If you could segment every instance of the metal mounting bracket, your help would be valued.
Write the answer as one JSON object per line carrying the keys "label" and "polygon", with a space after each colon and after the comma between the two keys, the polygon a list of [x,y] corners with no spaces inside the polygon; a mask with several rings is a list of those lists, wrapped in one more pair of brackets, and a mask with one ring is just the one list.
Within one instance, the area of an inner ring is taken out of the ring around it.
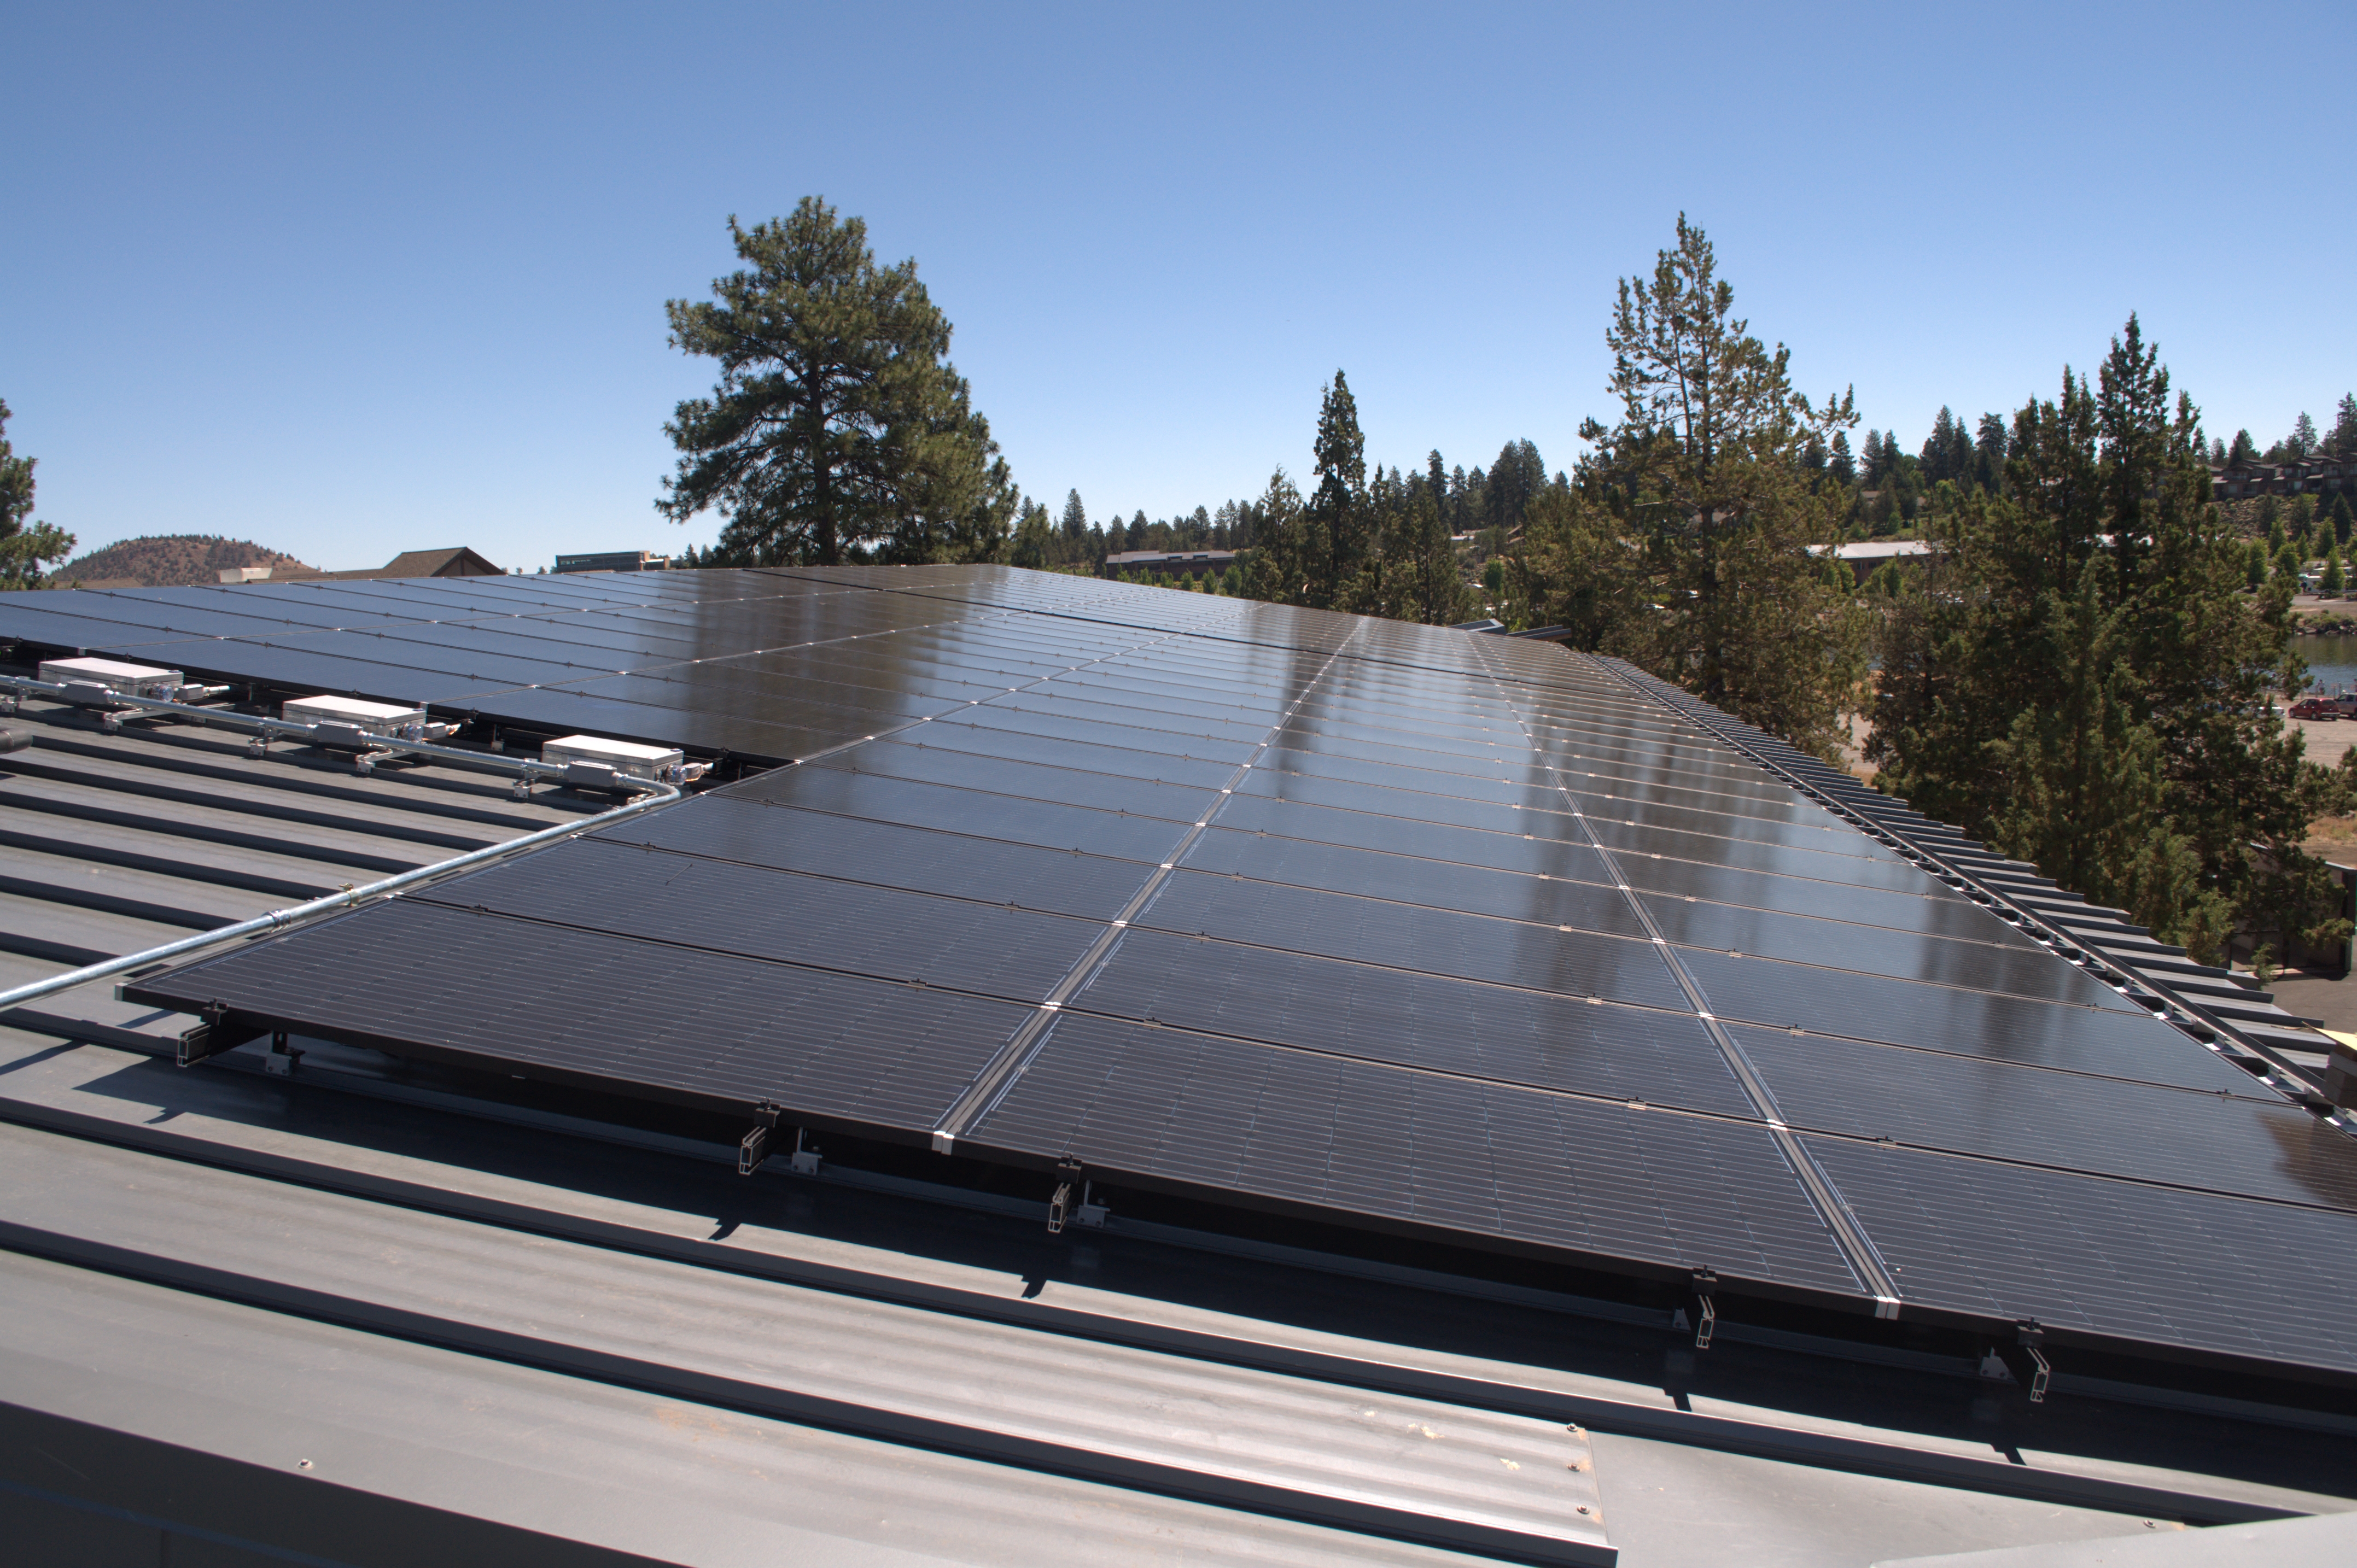
{"label": "metal mounting bracket", "polygon": [[1075,1156],[1066,1155],[1059,1164],[1058,1169],[1060,1179],[1049,1201],[1047,1228],[1050,1234],[1060,1234],[1065,1228],[1067,1218],[1072,1208],[1076,1187],[1083,1182],[1082,1162]]}
{"label": "metal mounting bracket", "polygon": [[1694,1287],[1700,1311],[1695,1343],[1696,1349],[1708,1349],[1715,1333],[1716,1315],[1713,1298],[1717,1279],[1714,1270],[1706,1267],[1695,1270],[1694,1275]]}
{"label": "metal mounting bracket", "polygon": [[267,1030],[259,1026],[228,1022],[228,1010],[217,1001],[204,1009],[201,1015],[204,1021],[180,1034],[175,1058],[177,1066],[184,1069],[261,1037]]}
{"label": "metal mounting bracket", "polygon": [[304,1052],[291,1047],[288,1034],[283,1030],[273,1033],[271,1052],[264,1059],[264,1070],[272,1076],[292,1077],[298,1066]]}
{"label": "metal mounting bracket", "polygon": [[757,1124],[740,1139],[737,1166],[739,1176],[751,1176],[767,1158],[777,1129],[782,1108],[773,1102],[762,1101],[756,1105]]}
{"label": "metal mounting bracket", "polygon": [[2041,1350],[2044,1331],[2036,1319],[2023,1321],[2018,1325],[2018,1341],[2029,1356],[2035,1368],[2029,1396],[2031,1403],[2043,1403],[2050,1382],[2051,1368]]}

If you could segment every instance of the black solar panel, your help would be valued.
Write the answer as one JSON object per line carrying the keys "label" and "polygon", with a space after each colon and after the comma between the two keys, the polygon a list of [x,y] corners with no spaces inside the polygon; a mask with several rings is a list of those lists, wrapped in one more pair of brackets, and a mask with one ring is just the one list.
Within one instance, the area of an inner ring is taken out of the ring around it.
{"label": "black solar panel", "polygon": [[171,663],[197,673],[436,703],[447,712],[692,746],[790,765],[399,901],[189,964],[132,987],[139,1000],[750,1117],[756,1105],[876,1137],[1041,1168],[1074,1155],[1093,1176],[1681,1279],[1688,1269],[1857,1310],[1915,1312],[2357,1373],[2357,1336],[2326,1326],[2357,1287],[2357,1144],[1764,768],[1685,703],[1625,669],[1547,645],[1001,568],[844,568],[5,596],[0,637]]}

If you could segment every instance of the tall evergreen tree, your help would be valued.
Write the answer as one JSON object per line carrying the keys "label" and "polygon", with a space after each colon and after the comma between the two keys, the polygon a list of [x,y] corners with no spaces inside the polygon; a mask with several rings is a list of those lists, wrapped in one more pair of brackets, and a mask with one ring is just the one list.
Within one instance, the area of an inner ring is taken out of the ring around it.
{"label": "tall evergreen tree", "polygon": [[1014,532],[1008,564],[1017,567],[1039,569],[1049,565],[1049,552],[1054,542],[1054,531],[1045,504],[1032,500],[1025,505]]}
{"label": "tall evergreen tree", "polygon": [[2293,431],[2283,444],[2289,459],[2297,461],[2316,454],[2319,444],[2317,428],[2309,414],[2303,411],[2298,415]]}
{"label": "tall evergreen tree", "polygon": [[1488,473],[1484,498],[1487,526],[1509,532],[1522,525],[1525,509],[1548,483],[1544,465],[1535,446],[1527,439],[1507,443]]}
{"label": "tall evergreen tree", "polygon": [[1979,419],[1975,440],[1975,479],[1981,489],[1994,491],[2002,485],[2007,451],[2006,421],[2000,413],[1986,413]]}
{"label": "tall evergreen tree", "polygon": [[1090,526],[1086,510],[1075,489],[1070,491],[1062,510],[1060,526],[1062,536],[1070,551],[1076,556],[1086,542]]}
{"label": "tall evergreen tree", "polygon": [[1733,312],[1733,287],[1716,274],[1715,252],[1703,231],[1680,217],[1674,248],[1661,252],[1652,278],[1622,279],[1606,342],[1613,356],[1612,389],[1623,405],[1615,425],[1586,421],[1580,487],[1641,541],[1656,612],[1635,652],[1653,672],[1818,755],[1833,756],[1865,665],[1865,625],[1851,597],[1831,590],[1810,547],[1835,537],[1841,501],[1811,489],[1800,459],[1807,442],[1855,425],[1854,400],[1846,393],[1819,407],[1792,387],[1787,349],[1769,349]]}
{"label": "tall evergreen tree", "polygon": [[1857,466],[1846,433],[1836,430],[1830,438],[1828,469],[1832,476],[1845,486],[1856,483],[1858,477]]}
{"label": "tall evergreen tree", "polygon": [[1252,552],[1244,567],[1243,596],[1271,603],[1304,604],[1308,569],[1303,504],[1299,493],[1282,467],[1275,468],[1261,499],[1257,502]]}
{"label": "tall evergreen tree", "polygon": [[1304,518],[1303,565],[1306,573],[1302,602],[1316,607],[1351,608],[1360,589],[1359,580],[1376,545],[1367,492],[1363,438],[1345,376],[1339,369],[1331,385],[1322,396],[1313,458],[1318,484],[1307,503]]}
{"label": "tall evergreen tree", "polygon": [[2357,459],[2357,393],[2344,394],[2338,405],[2334,425],[2326,438],[2326,447],[2333,455],[2345,460]]}
{"label": "tall evergreen tree", "polygon": [[2226,466],[2230,467],[2241,467],[2258,461],[2258,450],[2247,429],[2237,431],[2227,454]]}
{"label": "tall evergreen tree", "polygon": [[10,412],[5,401],[0,401],[0,591],[38,586],[45,564],[64,560],[72,551],[75,537],[50,524],[31,522],[36,489],[35,469],[38,459],[16,456],[5,432]]}
{"label": "tall evergreen tree", "polygon": [[666,430],[682,455],[657,509],[677,522],[716,507],[726,519],[716,551],[732,563],[838,562],[856,550],[906,561],[995,559],[1018,500],[985,419],[971,408],[967,385],[945,359],[952,328],[917,279],[914,260],[877,268],[859,218],[843,219],[819,198],[804,198],[790,217],[743,229],[732,216],[728,231],[744,269],[715,282],[713,301],[672,300],[666,306],[674,348],[719,360],[721,380],[711,396],[682,401]]}
{"label": "tall evergreen tree", "polygon": [[2057,400],[2033,400],[2014,417],[2006,494],[1972,497],[1954,517],[1933,521],[1929,592],[1908,596],[1887,627],[1871,756],[1884,765],[1879,782],[1928,812],[2037,863],[2075,892],[2128,908],[2158,933],[2212,958],[2238,921],[2270,921],[2279,932],[2321,940],[2334,934],[2319,865],[2298,848],[2315,813],[2347,801],[2350,778],[2303,762],[2299,737],[2286,736],[2270,702],[2306,680],[2290,645],[2290,585],[2278,578],[2250,593],[2257,553],[2209,504],[2208,455],[2191,403],[2170,394],[2168,375],[2132,317],[2092,385],[2066,370]]}

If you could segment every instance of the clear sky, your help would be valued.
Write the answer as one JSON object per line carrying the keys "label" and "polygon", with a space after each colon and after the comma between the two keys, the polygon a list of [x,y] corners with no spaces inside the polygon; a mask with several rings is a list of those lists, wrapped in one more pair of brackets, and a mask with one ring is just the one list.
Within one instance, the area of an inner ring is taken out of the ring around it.
{"label": "clear sky", "polygon": [[2357,387],[2357,220],[2348,181],[2357,5],[1335,5],[132,6],[19,1],[0,24],[0,385],[16,449],[39,458],[39,513],[92,546],[150,532],[245,536],[328,568],[380,564],[399,549],[464,543],[529,570],[562,552],[705,543],[717,520],[672,526],[651,508],[673,456],[661,424],[712,372],[666,347],[662,305],[732,268],[724,220],[780,215],[809,193],[866,219],[880,261],[910,257],[957,328],[952,353],[1028,493],[1157,518],[1259,491],[1275,464],[1306,471],[1321,383],[1347,370],[1374,461],[1414,467],[1432,447],[1469,468],[1522,436],[1567,467],[1582,416],[1609,414],[1602,334],[1616,277],[1647,269],[1683,209],[1707,230],[1755,332],[1790,344],[1804,388],[1856,387],[1863,420],[1919,446],[1937,409],[2007,410],[2094,360],[2133,309],[2217,433],[2272,440]]}

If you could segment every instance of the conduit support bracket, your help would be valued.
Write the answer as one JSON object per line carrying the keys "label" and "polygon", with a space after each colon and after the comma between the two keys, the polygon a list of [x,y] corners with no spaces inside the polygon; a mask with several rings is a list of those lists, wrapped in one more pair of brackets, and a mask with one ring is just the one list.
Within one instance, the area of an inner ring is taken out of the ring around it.
{"label": "conduit support bracket", "polygon": [[1694,1289],[1699,1306],[1699,1317],[1694,1344],[1697,1349],[1709,1349],[1715,1331],[1716,1314],[1713,1297],[1717,1282],[1715,1271],[1706,1267],[1695,1270],[1693,1281]]}

